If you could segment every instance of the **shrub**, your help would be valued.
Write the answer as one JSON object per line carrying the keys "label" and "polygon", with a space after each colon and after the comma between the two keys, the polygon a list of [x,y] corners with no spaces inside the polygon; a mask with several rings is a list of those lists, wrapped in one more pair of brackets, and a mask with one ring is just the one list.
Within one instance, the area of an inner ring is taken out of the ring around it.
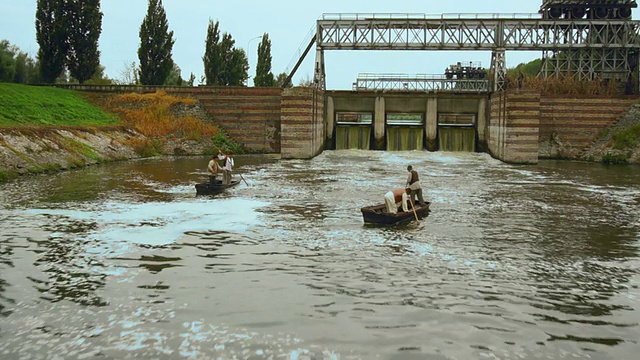
{"label": "shrub", "polygon": [[613,146],[615,149],[622,150],[635,147],[640,146],[640,125],[636,125],[632,127],[618,133],[614,134],[613,138],[614,142]]}
{"label": "shrub", "polygon": [[603,156],[602,161],[605,164],[617,165],[615,164],[627,164],[628,156],[627,156],[620,154],[615,154],[607,153]]}

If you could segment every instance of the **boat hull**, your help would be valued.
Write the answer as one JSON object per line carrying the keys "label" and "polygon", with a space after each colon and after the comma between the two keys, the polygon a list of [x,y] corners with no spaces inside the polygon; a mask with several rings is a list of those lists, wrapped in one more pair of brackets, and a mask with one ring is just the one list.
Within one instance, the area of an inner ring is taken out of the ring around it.
{"label": "boat hull", "polygon": [[386,204],[380,204],[361,208],[362,215],[365,223],[381,225],[391,225],[408,222],[415,220],[417,214],[418,220],[427,217],[430,211],[430,203],[428,202],[423,205],[415,205],[415,215],[411,207],[407,213],[400,211],[395,214],[393,214],[386,212]]}
{"label": "boat hull", "polygon": [[227,189],[235,186],[239,184],[241,180],[232,180],[230,184],[224,186],[221,181],[217,180],[215,184],[211,184],[210,182],[204,183],[199,183],[195,185],[197,195],[214,195],[222,192]]}

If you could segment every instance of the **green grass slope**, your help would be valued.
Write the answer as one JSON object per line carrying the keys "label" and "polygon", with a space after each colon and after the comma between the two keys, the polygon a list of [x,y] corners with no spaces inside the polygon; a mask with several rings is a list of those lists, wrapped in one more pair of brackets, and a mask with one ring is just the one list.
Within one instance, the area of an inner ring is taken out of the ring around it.
{"label": "green grass slope", "polygon": [[75,91],[52,87],[36,86],[31,86],[9,83],[0,83],[0,127],[48,127],[81,126],[98,126],[119,125],[123,124],[118,117],[108,113],[90,103]]}

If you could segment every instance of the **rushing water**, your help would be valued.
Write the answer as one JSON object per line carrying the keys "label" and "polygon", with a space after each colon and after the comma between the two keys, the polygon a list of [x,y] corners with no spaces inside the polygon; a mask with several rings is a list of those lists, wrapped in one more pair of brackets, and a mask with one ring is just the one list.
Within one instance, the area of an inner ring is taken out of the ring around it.
{"label": "rushing water", "polygon": [[[311,160],[277,160],[267,157],[238,156],[235,162],[247,183],[213,197],[196,197],[193,184],[203,180],[207,158],[171,158],[108,164],[49,175],[26,177],[0,187],[0,359],[330,359],[635,359],[640,349],[640,169],[567,162],[543,162],[535,166],[509,166],[480,153],[328,151]],[[364,226],[359,207],[382,202],[386,190],[403,186],[408,163],[419,171],[432,212],[425,220],[396,227]]]}

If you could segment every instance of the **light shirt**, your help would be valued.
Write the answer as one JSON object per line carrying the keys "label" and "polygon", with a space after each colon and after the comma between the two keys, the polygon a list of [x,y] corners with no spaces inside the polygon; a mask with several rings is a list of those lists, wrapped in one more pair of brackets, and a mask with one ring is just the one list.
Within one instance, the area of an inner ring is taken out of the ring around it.
{"label": "light shirt", "polygon": [[224,170],[228,171],[232,171],[234,166],[234,159],[230,157],[225,160],[224,169]]}

